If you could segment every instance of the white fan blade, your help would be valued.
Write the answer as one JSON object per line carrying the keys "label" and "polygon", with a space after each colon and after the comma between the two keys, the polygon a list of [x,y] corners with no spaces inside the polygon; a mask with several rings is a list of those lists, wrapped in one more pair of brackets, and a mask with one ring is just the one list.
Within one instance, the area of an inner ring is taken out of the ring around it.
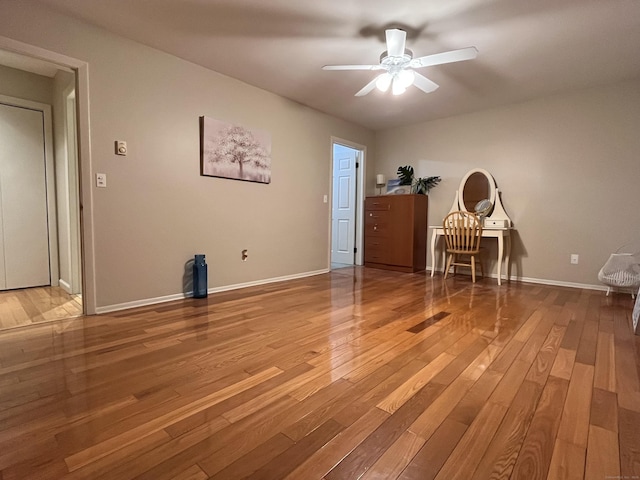
{"label": "white fan blade", "polygon": [[357,96],[362,96],[366,95],[372,91],[376,86],[376,82],[377,82],[379,76],[375,78],[359,91],[354,95]]}
{"label": "white fan blade", "polygon": [[418,68],[443,64],[473,59],[477,57],[478,51],[475,47],[468,47],[462,49],[425,56],[413,59],[410,63],[411,68]]}
{"label": "white fan blade", "polygon": [[426,93],[430,93],[436,90],[439,86],[439,85],[420,74],[414,71],[414,77],[413,84],[418,88]]}
{"label": "white fan blade", "polygon": [[326,65],[321,68],[324,70],[378,70],[382,68],[380,65]]}
{"label": "white fan blade", "polygon": [[387,55],[391,57],[403,56],[405,51],[406,36],[406,32],[402,30],[396,29],[389,29],[385,31],[386,37],[387,51]]}

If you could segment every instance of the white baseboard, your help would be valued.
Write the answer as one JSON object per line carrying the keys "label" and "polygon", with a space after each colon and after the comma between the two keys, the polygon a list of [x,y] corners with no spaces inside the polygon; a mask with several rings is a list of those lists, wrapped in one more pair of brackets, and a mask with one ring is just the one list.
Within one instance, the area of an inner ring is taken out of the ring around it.
{"label": "white baseboard", "polygon": [[572,282],[568,282],[555,280],[539,279],[535,278],[523,277],[518,278],[512,277],[512,281],[515,281],[527,283],[541,284],[553,286],[558,286],[574,288],[591,290],[606,291],[608,287],[601,285],[587,284]]}
{"label": "white baseboard", "polygon": [[[187,292],[158,297],[139,300],[118,304],[96,307],[96,314],[101,314],[128,309],[145,306],[163,303],[192,297],[194,292]],[[268,284],[280,282],[313,276],[327,273],[331,270],[327,268],[321,270],[306,272],[290,275],[265,279],[249,282],[210,288],[208,290],[209,294]]]}
{"label": "white baseboard", "polygon": [[[518,282],[538,284],[584,289],[603,291],[607,291],[607,287],[602,285],[588,284],[555,280],[543,279],[527,277],[518,277],[510,276],[510,282]],[[496,279],[498,277],[496,273],[491,274],[486,276]],[[427,269],[430,273],[432,269],[429,265]],[[503,279],[503,284],[508,280]],[[437,271],[435,273],[441,273],[443,272]]]}
{"label": "white baseboard", "polygon": [[61,279],[59,279],[58,282],[59,285],[66,293],[71,294],[72,294],[72,289],[70,284],[65,281]]}

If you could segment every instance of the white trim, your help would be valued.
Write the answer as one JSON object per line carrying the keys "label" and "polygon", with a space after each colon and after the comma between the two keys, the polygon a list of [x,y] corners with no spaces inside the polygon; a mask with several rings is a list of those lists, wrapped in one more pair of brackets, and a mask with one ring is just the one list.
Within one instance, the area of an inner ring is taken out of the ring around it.
{"label": "white trim", "polygon": [[[269,278],[255,281],[217,287],[208,288],[208,294],[216,293],[256,286],[264,285],[274,283],[303,278],[329,273],[330,269],[325,269],[278,277]],[[124,303],[105,306],[96,308],[96,314],[102,314],[122,310],[168,302],[188,298],[192,298],[192,291],[186,293],[174,294],[165,296],[138,300]]]}
{"label": "white trim", "polygon": [[332,218],[333,194],[333,145],[337,144],[358,150],[361,152],[359,160],[359,168],[356,169],[356,233],[355,244],[356,248],[355,261],[355,265],[363,266],[364,241],[363,237],[364,225],[364,217],[363,212],[364,208],[366,168],[367,146],[350,141],[335,136],[331,136],[330,141],[330,146],[331,152],[330,156],[331,162],[329,182],[331,186],[330,190],[328,216],[329,232],[328,243],[329,247],[327,253],[328,265],[331,265]]}
{"label": "white trim", "polygon": [[29,109],[37,112],[41,112],[43,120],[43,127],[45,166],[45,175],[47,210],[47,223],[49,255],[49,273],[51,286],[57,286],[59,280],[58,247],[56,186],[54,162],[52,115],[52,109],[51,105],[13,97],[0,94],[0,103],[10,106]]}
{"label": "white trim", "polygon": [[[526,277],[512,277],[509,279],[503,279],[503,283],[508,282],[529,283],[553,286],[565,287],[601,291],[607,291],[607,287],[602,285],[587,284],[572,282]],[[487,277],[497,279],[497,273],[493,273],[489,275],[484,275]],[[431,266],[427,266],[426,271],[431,272],[432,268]],[[459,274],[467,275],[464,271]],[[440,270],[435,273],[442,273]]]}
{"label": "white trim", "polygon": [[59,279],[59,286],[67,293],[71,295],[72,294],[72,290],[71,285],[62,279]]}
{"label": "white trim", "polygon": [[94,243],[93,204],[91,182],[92,170],[90,136],[89,107],[89,79],[88,64],[83,61],[0,35],[0,49],[46,61],[76,72],[76,96],[78,140],[79,147],[77,151],[80,180],[81,225],[82,275],[83,286],[82,290],[83,308],[85,314],[96,314],[95,252]]}
{"label": "white trim", "polygon": [[568,282],[556,280],[541,279],[526,277],[521,277],[513,280],[520,282],[527,283],[541,284],[545,285],[566,287],[591,290],[606,291],[608,287],[600,285],[587,284],[572,282]]}

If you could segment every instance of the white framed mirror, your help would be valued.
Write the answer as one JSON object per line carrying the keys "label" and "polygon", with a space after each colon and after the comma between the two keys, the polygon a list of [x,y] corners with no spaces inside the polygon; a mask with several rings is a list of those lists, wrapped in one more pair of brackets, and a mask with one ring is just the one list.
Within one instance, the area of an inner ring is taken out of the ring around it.
{"label": "white framed mirror", "polygon": [[480,168],[475,168],[466,173],[460,182],[459,188],[455,196],[450,212],[460,210],[475,213],[475,208],[478,203],[483,200],[488,200],[492,207],[485,212],[483,216],[483,228],[488,229],[502,229],[511,227],[512,223],[503,206],[499,190],[497,188],[497,184],[493,176],[487,170]]}
{"label": "white framed mirror", "polygon": [[462,179],[458,191],[458,201],[459,209],[473,213],[477,204],[482,200],[489,200],[491,205],[495,205],[496,193],[496,185],[495,180],[489,172],[480,168],[470,170]]}

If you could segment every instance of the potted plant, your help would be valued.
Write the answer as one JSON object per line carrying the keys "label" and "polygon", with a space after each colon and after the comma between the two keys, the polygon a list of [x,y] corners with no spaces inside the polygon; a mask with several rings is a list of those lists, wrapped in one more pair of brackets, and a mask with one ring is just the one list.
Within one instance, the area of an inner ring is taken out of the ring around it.
{"label": "potted plant", "polygon": [[428,195],[429,190],[439,184],[441,180],[440,176],[423,177],[415,178],[413,166],[402,166],[397,169],[397,174],[400,181],[400,185],[407,185],[411,186],[411,193]]}

